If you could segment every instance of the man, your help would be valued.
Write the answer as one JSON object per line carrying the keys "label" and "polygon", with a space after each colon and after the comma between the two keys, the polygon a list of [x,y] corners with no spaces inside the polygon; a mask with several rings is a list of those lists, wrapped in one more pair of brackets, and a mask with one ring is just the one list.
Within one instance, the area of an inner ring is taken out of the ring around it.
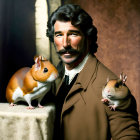
{"label": "man", "polygon": [[73,140],[107,140],[111,139],[130,140],[136,140],[140,139],[140,136],[138,126],[138,118],[136,110],[135,101],[132,95],[130,103],[121,110],[112,111],[106,105],[101,102],[102,96],[102,87],[105,85],[107,77],[111,79],[116,79],[117,77],[108,69],[100,62],[97,59],[94,55],[98,47],[96,43],[97,39],[97,30],[92,23],[92,18],[82,9],[77,5],[67,4],[69,5],[60,6],[50,17],[48,21],[48,25],[47,36],[49,37],[50,41],[54,42],[55,47],[58,54],[65,66],[65,75],[60,86],[56,95],[56,114],[55,131],[54,135],[56,139]]}

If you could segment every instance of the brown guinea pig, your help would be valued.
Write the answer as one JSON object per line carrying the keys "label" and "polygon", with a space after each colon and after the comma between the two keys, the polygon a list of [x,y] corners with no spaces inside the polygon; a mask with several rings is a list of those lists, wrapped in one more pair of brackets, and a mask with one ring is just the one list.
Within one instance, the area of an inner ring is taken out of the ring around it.
{"label": "brown guinea pig", "polygon": [[102,95],[103,99],[100,101],[102,101],[109,106],[110,109],[115,111],[116,108],[120,106],[125,105],[129,100],[128,101],[129,93],[130,93],[128,88],[125,84],[126,80],[127,80],[127,76],[122,73],[120,76],[120,79],[111,80],[107,79],[107,84],[103,87],[102,91]]}
{"label": "brown guinea pig", "polygon": [[53,82],[58,76],[58,72],[56,68],[46,59],[41,56],[34,58],[35,64],[31,67],[33,68],[26,67],[19,69],[11,78],[6,89],[6,98],[8,102],[9,102],[11,106],[14,106],[16,102],[20,101],[24,101],[28,103],[29,106],[26,108],[31,109],[35,108],[31,105],[31,101],[35,99],[39,100],[38,101],[38,106],[41,107],[40,103],[43,98],[48,91],[50,90],[51,86],[51,82]]}

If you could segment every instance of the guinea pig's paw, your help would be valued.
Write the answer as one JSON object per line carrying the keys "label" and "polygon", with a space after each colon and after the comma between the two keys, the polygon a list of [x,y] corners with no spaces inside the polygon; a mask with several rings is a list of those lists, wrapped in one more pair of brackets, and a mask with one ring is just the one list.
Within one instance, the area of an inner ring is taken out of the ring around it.
{"label": "guinea pig's paw", "polygon": [[39,103],[38,106],[40,108],[44,108],[44,106],[40,105]]}
{"label": "guinea pig's paw", "polygon": [[13,103],[12,103],[11,102],[9,106],[12,107],[17,105]]}
{"label": "guinea pig's paw", "polygon": [[100,100],[104,103],[109,103],[109,100],[105,98],[104,98]]}
{"label": "guinea pig's paw", "polygon": [[116,106],[114,105],[109,105],[108,108],[109,106],[110,110],[115,111],[116,110]]}
{"label": "guinea pig's paw", "polygon": [[27,109],[34,109],[36,108],[32,106],[28,106]]}

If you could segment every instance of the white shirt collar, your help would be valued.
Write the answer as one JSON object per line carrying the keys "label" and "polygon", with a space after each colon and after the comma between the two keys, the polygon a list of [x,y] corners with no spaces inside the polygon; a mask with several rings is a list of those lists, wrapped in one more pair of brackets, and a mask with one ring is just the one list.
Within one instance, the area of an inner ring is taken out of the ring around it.
{"label": "white shirt collar", "polygon": [[82,70],[88,59],[89,54],[87,54],[85,58],[83,60],[78,66],[71,70],[68,70],[65,65],[65,75],[68,75],[69,77],[69,85],[73,79],[74,78],[76,74],[80,73],[81,69]]}

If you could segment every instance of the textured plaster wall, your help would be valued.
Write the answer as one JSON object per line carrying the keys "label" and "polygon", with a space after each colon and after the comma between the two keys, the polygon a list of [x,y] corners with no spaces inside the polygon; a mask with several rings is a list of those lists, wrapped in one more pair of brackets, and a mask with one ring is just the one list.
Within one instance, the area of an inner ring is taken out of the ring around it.
{"label": "textured plaster wall", "polygon": [[[138,111],[140,115],[140,4],[139,0],[81,0],[75,0],[77,1],[72,0],[68,0],[64,3],[73,3],[81,5],[92,17],[93,19],[93,23],[94,23],[98,30],[98,43],[99,47],[98,51],[96,55],[99,59],[101,61],[107,66],[115,73],[119,76],[120,73],[123,72],[127,74],[128,78],[126,83],[135,97],[136,98],[138,110]],[[140,121],[140,117],[139,115],[139,119]]]}

